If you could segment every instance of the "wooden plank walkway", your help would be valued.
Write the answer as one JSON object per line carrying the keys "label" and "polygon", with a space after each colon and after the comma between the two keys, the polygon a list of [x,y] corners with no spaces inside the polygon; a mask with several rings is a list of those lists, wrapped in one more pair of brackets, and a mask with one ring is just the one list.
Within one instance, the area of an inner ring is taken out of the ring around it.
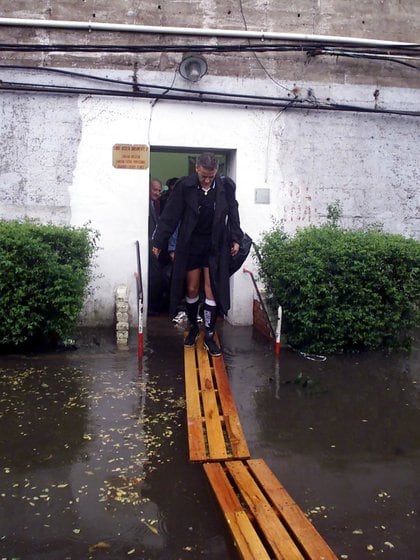
{"label": "wooden plank walkway", "polygon": [[188,437],[190,460],[203,463],[203,467],[232,535],[240,557],[244,560],[269,560],[273,558],[281,560],[338,560],[334,553],[262,459],[250,459],[250,454],[242,429],[222,356],[210,357],[203,345],[203,332],[194,348],[184,348],[185,382]]}
{"label": "wooden plank walkway", "polygon": [[201,333],[195,348],[184,348],[184,355],[186,400],[189,452],[191,461],[221,461],[229,459],[242,459],[251,457],[243,432],[230,386],[222,356],[218,357],[210,357],[203,345],[203,334]]}
{"label": "wooden plank walkway", "polygon": [[203,465],[206,474],[227,522],[241,558],[245,560],[266,559],[274,558],[284,560],[337,560],[336,556],[262,459],[253,459],[246,461],[230,461],[223,464],[217,463],[207,463]]}

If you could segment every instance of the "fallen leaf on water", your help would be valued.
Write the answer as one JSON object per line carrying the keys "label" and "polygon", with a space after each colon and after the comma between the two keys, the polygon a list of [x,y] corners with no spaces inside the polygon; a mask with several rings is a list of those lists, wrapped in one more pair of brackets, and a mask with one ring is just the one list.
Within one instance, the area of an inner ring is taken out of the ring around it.
{"label": "fallen leaf on water", "polygon": [[110,544],[101,541],[89,547],[89,552],[92,552],[96,550],[106,549],[110,548]]}
{"label": "fallen leaf on water", "polygon": [[367,550],[371,551],[375,548],[373,546],[369,544],[366,548],[367,548]]}
{"label": "fallen leaf on water", "polygon": [[393,544],[391,542],[387,541],[383,543],[390,548],[395,548]]}
{"label": "fallen leaf on water", "polygon": [[80,533],[80,529],[79,528],[75,528],[74,530],[73,528],[73,533],[78,534]]}
{"label": "fallen leaf on water", "polygon": [[143,520],[142,521],[151,532],[155,534],[158,534],[158,530],[149,523],[147,521]]}

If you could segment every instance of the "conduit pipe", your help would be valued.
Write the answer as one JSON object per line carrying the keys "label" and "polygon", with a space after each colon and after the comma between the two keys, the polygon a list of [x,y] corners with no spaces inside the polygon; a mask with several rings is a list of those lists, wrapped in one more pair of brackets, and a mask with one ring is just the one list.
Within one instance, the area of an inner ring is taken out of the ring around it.
{"label": "conduit pipe", "polygon": [[192,28],[165,26],[167,27],[132,24],[126,24],[91,22],[56,20],[44,20],[20,18],[0,18],[0,26],[10,26],[63,29],[76,30],[97,31],[167,35],[181,35],[234,38],[268,40],[278,40],[305,43],[342,44],[355,46],[397,48],[418,47],[420,44],[409,42],[400,42],[371,39],[321,35],[260,31]]}

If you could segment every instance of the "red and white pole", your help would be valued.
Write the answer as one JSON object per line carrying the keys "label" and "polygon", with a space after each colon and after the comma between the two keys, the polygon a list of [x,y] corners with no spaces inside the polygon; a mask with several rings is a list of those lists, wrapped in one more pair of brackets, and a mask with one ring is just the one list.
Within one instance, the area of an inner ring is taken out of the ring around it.
{"label": "red and white pole", "polygon": [[143,356],[143,304],[141,300],[142,299],[139,299],[138,306],[138,357],[140,360]]}
{"label": "red and white pole", "polygon": [[134,273],[136,280],[137,284],[138,302],[138,357],[140,360],[143,356],[143,299],[141,285],[141,280],[138,272]]}
{"label": "red and white pole", "polygon": [[282,312],[282,307],[280,306],[278,307],[277,320],[276,335],[275,346],[275,350],[276,354],[280,354],[280,342],[281,332]]}

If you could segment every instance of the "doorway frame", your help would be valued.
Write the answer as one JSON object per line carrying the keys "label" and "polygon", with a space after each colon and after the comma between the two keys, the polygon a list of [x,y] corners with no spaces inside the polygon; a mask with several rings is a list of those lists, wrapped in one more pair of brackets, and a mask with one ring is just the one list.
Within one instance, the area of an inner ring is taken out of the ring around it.
{"label": "doorway frame", "polygon": [[[151,173],[153,154],[155,153],[186,154],[207,152],[211,152],[218,156],[224,156],[226,160],[226,175],[236,182],[236,172],[237,150],[230,148],[200,147],[195,146],[193,147],[184,146],[150,145],[150,153],[149,174],[150,172],[149,182],[153,177]],[[149,266],[147,272],[147,295],[149,292],[149,281],[150,283]],[[148,243],[148,258],[147,262],[149,263],[150,253],[150,243]],[[149,305],[149,301],[147,297],[147,308],[145,311],[147,316]]]}

